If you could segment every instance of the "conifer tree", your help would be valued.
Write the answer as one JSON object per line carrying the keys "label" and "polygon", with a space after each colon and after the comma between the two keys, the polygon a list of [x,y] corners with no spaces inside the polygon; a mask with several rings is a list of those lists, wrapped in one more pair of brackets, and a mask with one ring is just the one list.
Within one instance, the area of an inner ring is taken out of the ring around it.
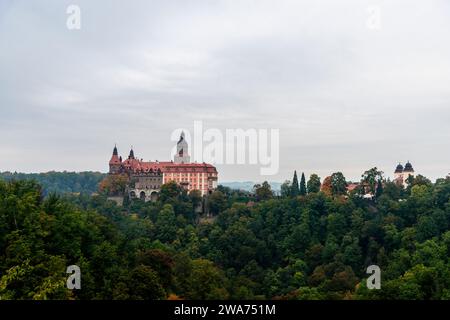
{"label": "conifer tree", "polygon": [[307,194],[306,183],[305,176],[303,172],[302,173],[300,185],[299,194],[304,196],[305,195]]}
{"label": "conifer tree", "polygon": [[291,196],[294,197],[298,195],[299,195],[299,185],[296,171],[294,171],[294,175],[291,188]]}

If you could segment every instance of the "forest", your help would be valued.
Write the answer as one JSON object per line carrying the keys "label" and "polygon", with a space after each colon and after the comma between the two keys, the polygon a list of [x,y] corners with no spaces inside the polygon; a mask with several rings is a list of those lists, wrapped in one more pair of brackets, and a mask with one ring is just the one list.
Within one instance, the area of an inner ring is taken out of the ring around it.
{"label": "forest", "polygon": [[[125,201],[123,206],[118,206],[103,193],[83,192],[82,178],[75,189],[59,184],[47,190],[39,179],[21,179],[20,175],[0,180],[0,300],[48,299],[91,300],[204,299],[359,300],[363,299],[450,300],[450,176],[433,182],[420,175],[409,180],[406,188],[384,178],[374,167],[363,174],[359,187],[349,193],[346,188],[347,182],[342,173],[336,173],[322,181],[317,175],[311,175],[307,182],[303,174],[299,183],[297,176],[282,185],[281,194],[275,195],[268,183],[256,184],[252,192],[237,191],[221,186],[204,200],[198,192],[187,193],[173,182],[163,185],[158,201],[145,203],[139,200]],[[81,270],[81,290],[66,289],[66,267],[77,264]],[[368,290],[366,267],[374,264],[381,268],[381,290]],[[202,205],[206,206],[207,215],[195,209]],[[361,196],[370,191],[375,195],[369,199]]]}
{"label": "forest", "polygon": [[104,178],[106,175],[98,172],[82,172],[78,173],[74,172],[54,172],[38,173],[24,173],[0,172],[0,179],[3,179],[7,181],[14,180],[32,180],[37,182],[41,185],[45,195],[52,193],[60,194],[75,193],[83,193],[90,194],[98,192],[98,185]]}

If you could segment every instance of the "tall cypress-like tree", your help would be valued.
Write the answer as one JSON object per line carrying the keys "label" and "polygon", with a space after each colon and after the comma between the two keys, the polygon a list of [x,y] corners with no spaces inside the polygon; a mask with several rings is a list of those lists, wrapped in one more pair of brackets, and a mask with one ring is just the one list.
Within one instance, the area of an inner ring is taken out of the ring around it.
{"label": "tall cypress-like tree", "polygon": [[299,194],[304,196],[305,195],[307,194],[306,183],[305,176],[303,172],[302,173],[300,184]]}
{"label": "tall cypress-like tree", "polygon": [[295,197],[295,196],[299,195],[299,185],[296,171],[294,171],[294,175],[291,188],[291,196]]}

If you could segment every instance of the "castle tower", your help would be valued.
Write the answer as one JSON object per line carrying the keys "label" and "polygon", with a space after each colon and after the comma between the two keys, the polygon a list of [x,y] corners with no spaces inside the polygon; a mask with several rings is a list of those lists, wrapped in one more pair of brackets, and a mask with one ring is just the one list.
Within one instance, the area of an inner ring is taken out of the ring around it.
{"label": "castle tower", "polygon": [[403,180],[406,182],[408,180],[409,176],[415,177],[415,173],[413,168],[410,162],[408,161],[405,165],[403,172]]}
{"label": "castle tower", "polygon": [[174,162],[177,163],[186,163],[184,164],[190,163],[190,157],[188,151],[188,145],[185,139],[185,135],[182,131],[179,141],[177,143],[177,152],[175,156],[174,157]]}
{"label": "castle tower", "polygon": [[[394,180],[397,181],[402,180],[403,178],[403,171],[404,169],[401,163],[399,163],[396,168],[394,172]],[[403,181],[402,182],[403,184]]]}
{"label": "castle tower", "polygon": [[413,168],[410,162],[408,161],[405,165],[404,167],[399,163],[396,168],[394,172],[394,181],[398,184],[404,186],[402,187],[407,187],[407,183],[410,176],[415,177],[415,173]]}
{"label": "castle tower", "polygon": [[115,174],[119,173],[121,164],[121,160],[118,155],[118,151],[116,145],[113,150],[113,153],[111,158],[109,162],[109,173],[111,174]]}
{"label": "castle tower", "polygon": [[133,147],[131,147],[131,148],[128,159],[135,159],[135,157]]}

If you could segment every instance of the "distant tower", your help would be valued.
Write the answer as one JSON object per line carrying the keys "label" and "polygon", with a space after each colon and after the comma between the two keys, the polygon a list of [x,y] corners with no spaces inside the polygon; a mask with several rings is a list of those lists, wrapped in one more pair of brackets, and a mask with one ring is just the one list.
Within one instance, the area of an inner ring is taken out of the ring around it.
{"label": "distant tower", "polygon": [[133,148],[132,146],[131,148],[128,159],[135,159]]}
{"label": "distant tower", "polygon": [[403,182],[403,171],[404,169],[401,163],[399,163],[396,168],[394,172],[394,180],[396,181],[400,181],[400,179],[402,184]]}
{"label": "distant tower", "polygon": [[396,168],[394,174],[394,181],[404,187],[407,187],[407,181],[409,177],[410,176],[415,177],[415,173],[413,168],[410,162],[408,161],[405,165],[404,167],[399,163]]}
{"label": "distant tower", "polygon": [[415,177],[415,175],[414,170],[410,162],[408,161],[405,165],[403,172],[403,178],[405,182],[408,180],[409,176]]}
{"label": "distant tower", "polygon": [[182,131],[179,141],[177,143],[177,152],[175,156],[174,157],[174,162],[177,163],[190,163],[190,157],[188,151],[188,145],[185,139],[185,135]]}
{"label": "distant tower", "polygon": [[113,154],[109,163],[109,173],[112,174],[116,174],[120,172],[121,162],[121,158],[119,158],[118,153],[117,147],[115,146],[113,150]]}

